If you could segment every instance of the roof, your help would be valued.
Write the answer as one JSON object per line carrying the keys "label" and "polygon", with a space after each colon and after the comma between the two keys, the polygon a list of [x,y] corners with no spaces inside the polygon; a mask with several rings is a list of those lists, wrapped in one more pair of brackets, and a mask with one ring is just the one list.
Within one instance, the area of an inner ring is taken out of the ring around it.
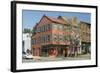
{"label": "roof", "polygon": [[79,22],[82,23],[90,25],[90,23],[82,21]]}
{"label": "roof", "polygon": [[[33,28],[36,28],[42,20],[44,17],[51,21],[51,22],[60,24],[69,25],[78,26],[73,23],[80,23],[76,20],[78,19],[75,17],[74,17],[70,19],[67,18],[63,16],[60,16],[57,18],[52,17],[44,15],[43,16],[39,22],[35,24],[37,25]],[[90,23],[85,22],[81,21],[79,22],[81,23],[84,23],[90,25]]]}
{"label": "roof", "polygon": [[52,22],[62,24],[68,24],[66,22],[62,20],[57,18],[51,17],[44,15],[43,16],[39,22],[37,23],[36,23],[35,27],[32,28],[37,28],[37,27],[44,17],[45,17]]}
{"label": "roof", "polygon": [[55,18],[47,16],[45,16],[46,18],[55,23],[66,24],[67,24],[67,23],[60,19]]}
{"label": "roof", "polygon": [[63,16],[59,16],[58,19],[62,20],[68,24],[71,24],[71,20]]}
{"label": "roof", "polygon": [[76,17],[71,17],[73,18],[69,19],[63,16],[59,16],[58,19],[61,19],[67,23],[68,25],[77,26],[75,23],[79,23],[78,22]]}

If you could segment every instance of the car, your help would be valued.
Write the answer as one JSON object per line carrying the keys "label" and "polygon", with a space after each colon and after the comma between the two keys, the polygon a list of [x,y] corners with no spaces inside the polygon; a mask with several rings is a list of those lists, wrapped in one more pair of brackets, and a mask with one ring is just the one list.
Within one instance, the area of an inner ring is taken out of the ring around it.
{"label": "car", "polygon": [[28,54],[23,54],[23,58],[26,59],[33,59],[33,56]]}

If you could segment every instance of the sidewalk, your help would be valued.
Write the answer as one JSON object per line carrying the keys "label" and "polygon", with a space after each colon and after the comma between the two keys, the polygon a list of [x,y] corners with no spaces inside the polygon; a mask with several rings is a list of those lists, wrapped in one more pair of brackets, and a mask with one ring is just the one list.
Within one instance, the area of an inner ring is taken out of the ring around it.
{"label": "sidewalk", "polygon": [[75,60],[87,60],[91,59],[91,54],[87,54],[83,55],[79,55],[76,57],[52,57],[54,56],[50,57],[45,57],[33,56],[33,59],[27,59],[29,60],[24,59],[23,62],[40,62],[53,61],[63,61],[64,60],[68,61],[72,60],[70,61]]}

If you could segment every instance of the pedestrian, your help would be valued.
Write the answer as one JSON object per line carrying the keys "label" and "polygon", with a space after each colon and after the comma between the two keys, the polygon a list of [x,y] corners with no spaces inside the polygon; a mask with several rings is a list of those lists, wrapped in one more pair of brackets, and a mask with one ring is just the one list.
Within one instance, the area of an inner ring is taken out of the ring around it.
{"label": "pedestrian", "polygon": [[75,45],[74,52],[74,56],[77,57],[78,51],[77,49],[79,48],[76,46]]}
{"label": "pedestrian", "polygon": [[74,47],[72,46],[71,45],[70,52],[70,56],[73,57],[74,51],[73,52]]}

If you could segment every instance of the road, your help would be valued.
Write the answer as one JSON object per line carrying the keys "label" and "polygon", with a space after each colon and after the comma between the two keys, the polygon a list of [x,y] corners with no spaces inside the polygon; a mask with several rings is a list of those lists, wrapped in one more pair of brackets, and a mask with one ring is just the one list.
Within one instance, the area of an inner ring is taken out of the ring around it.
{"label": "road", "polygon": [[75,60],[87,60],[91,59],[91,55],[90,54],[86,54],[84,55],[79,55],[76,57],[55,57],[57,58],[53,57],[40,57],[32,59],[23,59],[23,63],[38,62],[42,62],[53,61],[63,61],[64,60],[68,61],[72,60],[70,61]]}

